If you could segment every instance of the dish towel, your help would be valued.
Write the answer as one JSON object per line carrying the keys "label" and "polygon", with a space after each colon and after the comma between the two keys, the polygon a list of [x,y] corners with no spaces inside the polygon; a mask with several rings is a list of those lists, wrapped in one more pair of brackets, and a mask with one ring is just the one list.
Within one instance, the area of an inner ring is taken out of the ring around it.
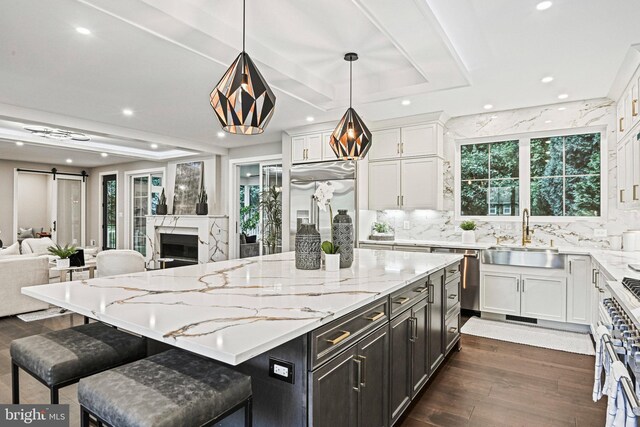
{"label": "dish towel", "polygon": [[619,361],[614,361],[611,366],[611,382],[608,396],[606,427],[637,427],[637,420],[625,396],[621,380],[623,378],[630,378],[628,373],[623,363]]}
{"label": "dish towel", "polygon": [[[595,363],[595,371],[593,393],[592,397],[594,402],[596,402],[602,398],[602,396],[608,394],[610,379],[610,370],[611,362],[605,348],[603,336],[611,333],[605,326],[601,325],[597,329],[596,334],[597,332]],[[605,375],[605,380],[603,385],[602,381],[602,373],[604,369]]]}

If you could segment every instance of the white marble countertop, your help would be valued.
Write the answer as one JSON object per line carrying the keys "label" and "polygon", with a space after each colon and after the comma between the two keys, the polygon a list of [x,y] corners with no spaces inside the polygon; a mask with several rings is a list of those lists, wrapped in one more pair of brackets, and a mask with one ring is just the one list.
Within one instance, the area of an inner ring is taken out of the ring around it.
{"label": "white marble countertop", "polygon": [[241,363],[313,330],[326,323],[372,302],[461,259],[461,254],[432,254],[356,249],[353,267],[336,272],[296,270],[293,252],[239,260],[234,260],[126,275],[21,288],[22,293],[135,333],[232,365]]}
{"label": "white marble countertop", "polygon": [[481,243],[466,244],[461,242],[451,241],[429,240],[398,239],[389,241],[379,240],[372,240],[368,239],[366,240],[360,240],[361,245],[362,244],[395,245],[423,247],[438,247],[449,248],[472,249],[483,250],[497,245],[494,243]]}

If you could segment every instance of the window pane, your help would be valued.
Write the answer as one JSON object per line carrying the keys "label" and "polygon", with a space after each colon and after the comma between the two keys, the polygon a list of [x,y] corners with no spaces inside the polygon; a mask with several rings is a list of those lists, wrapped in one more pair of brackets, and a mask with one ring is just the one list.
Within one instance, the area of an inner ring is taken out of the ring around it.
{"label": "window pane", "polygon": [[600,174],[600,133],[593,134],[575,135],[565,137],[566,175],[575,175]]}
{"label": "window pane", "polygon": [[490,144],[491,179],[500,178],[518,178],[519,174],[519,141],[506,141],[504,142],[494,143]]}
{"label": "window pane", "polygon": [[571,216],[600,216],[600,175],[594,175],[585,177],[570,177],[566,178],[566,215]]}
{"label": "window pane", "polygon": [[461,177],[463,180],[484,179],[488,179],[489,177],[488,171],[489,157],[489,144],[473,144],[469,145],[461,145]]}
{"label": "window pane", "polygon": [[531,139],[531,152],[530,156],[531,162],[531,177],[558,176],[563,176],[563,137],[550,137],[550,138]]}
{"label": "window pane", "polygon": [[531,215],[536,216],[563,216],[563,178],[537,178],[531,180]]}
{"label": "window pane", "polygon": [[489,210],[489,215],[506,216],[519,216],[519,179],[507,179],[505,180],[490,180],[490,187]]}
{"label": "window pane", "polygon": [[461,184],[461,215],[466,216],[484,216],[488,215],[487,192],[487,185],[488,181],[463,181]]}

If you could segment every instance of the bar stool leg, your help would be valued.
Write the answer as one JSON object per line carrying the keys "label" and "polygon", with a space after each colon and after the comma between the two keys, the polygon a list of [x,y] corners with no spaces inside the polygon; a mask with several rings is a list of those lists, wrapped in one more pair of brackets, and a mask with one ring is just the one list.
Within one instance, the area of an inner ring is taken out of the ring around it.
{"label": "bar stool leg", "polygon": [[58,404],[59,402],[59,392],[58,388],[54,387],[51,387],[50,390],[51,400],[51,404]]}
{"label": "bar stool leg", "polygon": [[90,425],[90,417],[88,411],[86,411],[84,407],[81,406],[81,427],[89,427]]}
{"label": "bar stool leg", "polygon": [[12,402],[14,404],[19,404],[20,397],[19,390],[19,368],[17,364],[12,360]]}
{"label": "bar stool leg", "polygon": [[244,417],[245,415],[245,427],[252,427],[252,398],[249,398],[246,403],[245,406]]}

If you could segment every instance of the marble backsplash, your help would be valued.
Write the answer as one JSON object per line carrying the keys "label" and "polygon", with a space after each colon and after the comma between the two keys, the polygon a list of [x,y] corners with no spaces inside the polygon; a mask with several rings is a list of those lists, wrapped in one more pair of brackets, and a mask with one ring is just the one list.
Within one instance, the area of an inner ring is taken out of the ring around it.
{"label": "marble backsplash", "polygon": [[[455,181],[454,177],[455,141],[460,139],[513,135],[571,129],[600,128],[603,132],[603,142],[607,147],[608,154],[602,165],[607,168],[607,188],[603,196],[607,197],[606,211],[601,221],[587,220],[531,223],[534,230],[533,243],[547,246],[553,241],[555,246],[572,245],[605,248],[611,248],[612,236],[620,236],[622,232],[631,229],[640,229],[640,211],[617,210],[616,199],[616,164],[615,103],[607,98],[597,99],[451,118],[446,124],[444,171],[444,211],[417,210],[413,211],[385,211],[371,212],[367,219],[387,222],[394,228],[397,239],[461,241],[460,221],[455,221],[454,208]],[[480,242],[495,243],[497,239],[504,243],[520,244],[521,240],[521,223],[519,218],[508,221],[477,221],[476,239]],[[598,229],[605,229],[608,237],[596,237],[594,232]],[[360,225],[369,229],[371,223]]]}

